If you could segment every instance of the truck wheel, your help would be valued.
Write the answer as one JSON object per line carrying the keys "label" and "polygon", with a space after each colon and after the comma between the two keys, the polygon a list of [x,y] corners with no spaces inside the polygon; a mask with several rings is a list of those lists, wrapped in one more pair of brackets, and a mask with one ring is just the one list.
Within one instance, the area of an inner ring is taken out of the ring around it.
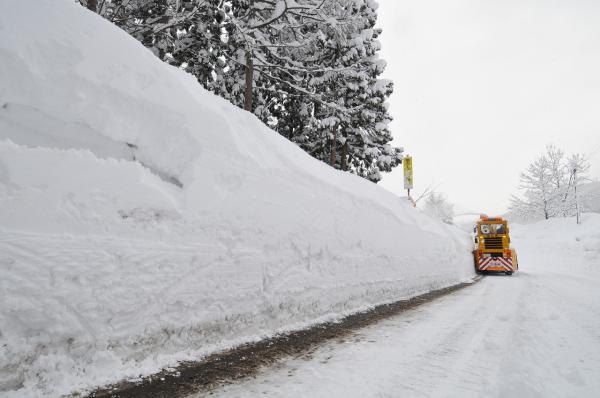
{"label": "truck wheel", "polygon": [[512,275],[513,272],[511,271],[505,271],[505,274],[509,276]]}

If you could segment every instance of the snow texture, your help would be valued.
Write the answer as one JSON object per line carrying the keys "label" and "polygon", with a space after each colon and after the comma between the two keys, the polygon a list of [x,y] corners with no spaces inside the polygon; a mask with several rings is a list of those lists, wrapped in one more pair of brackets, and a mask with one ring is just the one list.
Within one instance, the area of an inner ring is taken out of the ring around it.
{"label": "snow texture", "polygon": [[210,397],[348,397],[594,397],[600,395],[600,347],[598,340],[600,325],[600,279],[597,270],[600,265],[600,214],[583,214],[582,225],[577,225],[574,218],[558,218],[527,225],[511,225],[512,241],[519,252],[520,270],[511,277],[488,275],[475,285],[360,331],[344,340],[328,343],[304,357],[291,359],[256,377],[211,393]]}
{"label": "snow texture", "polygon": [[403,298],[472,278],[468,235],[419,213],[398,197],[361,178],[329,168],[260,123],[254,116],[201,89],[193,77],[165,64],[127,34],[70,0],[3,0],[0,11],[0,396],[13,397],[58,396],[142,375],[234,345],[347,314],[375,304]]}

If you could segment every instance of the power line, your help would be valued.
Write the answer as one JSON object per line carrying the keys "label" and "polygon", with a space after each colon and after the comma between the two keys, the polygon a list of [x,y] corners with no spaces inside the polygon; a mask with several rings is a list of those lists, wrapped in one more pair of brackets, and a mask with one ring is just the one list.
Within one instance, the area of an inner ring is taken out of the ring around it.
{"label": "power line", "polygon": [[595,156],[600,153],[600,144],[599,144],[587,154],[587,158],[590,159],[594,157]]}

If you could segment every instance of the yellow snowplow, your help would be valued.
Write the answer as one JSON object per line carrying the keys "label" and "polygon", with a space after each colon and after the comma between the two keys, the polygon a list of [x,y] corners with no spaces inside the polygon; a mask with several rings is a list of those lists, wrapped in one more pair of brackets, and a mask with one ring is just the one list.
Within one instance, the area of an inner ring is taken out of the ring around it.
{"label": "yellow snowplow", "polygon": [[516,251],[510,247],[510,243],[509,228],[506,220],[500,217],[489,217],[482,215],[474,227],[474,240],[475,246],[473,252],[475,269],[477,273],[498,272],[503,272],[509,275],[518,270],[518,264]]}

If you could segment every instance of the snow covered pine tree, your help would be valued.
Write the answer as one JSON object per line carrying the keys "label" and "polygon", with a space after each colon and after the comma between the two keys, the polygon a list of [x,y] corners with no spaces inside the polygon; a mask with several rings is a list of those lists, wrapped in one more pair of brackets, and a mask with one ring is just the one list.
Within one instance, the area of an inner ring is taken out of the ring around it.
{"label": "snow covered pine tree", "polygon": [[375,28],[378,4],[372,0],[308,0],[296,1],[234,0],[230,2],[211,0],[115,0],[100,4],[98,12],[130,33],[166,62],[185,69],[194,75],[205,88],[254,113],[266,124],[297,144],[314,157],[341,169],[350,171],[375,182],[381,180],[381,171],[389,171],[401,162],[403,150],[390,146],[392,138],[388,126],[391,120],[386,102],[392,91],[392,82],[379,79],[386,63],[378,57],[380,45],[377,39],[381,31]]}
{"label": "snow covered pine tree", "polygon": [[335,107],[315,104],[312,110],[316,128],[308,130],[309,137],[300,135],[292,138],[315,157],[328,162],[335,167],[353,172],[372,181],[377,182],[381,179],[380,171],[389,171],[401,162],[402,150],[388,145],[392,138],[388,128],[391,118],[387,110],[386,101],[392,91],[392,83],[378,78],[385,68],[385,62],[377,57],[380,45],[377,39],[381,31],[375,28],[377,4],[372,1],[358,0],[354,1],[338,0],[327,3],[328,14],[333,15],[338,23],[314,27],[320,31],[316,37],[315,51],[324,70],[309,81],[328,103],[335,103]]}

